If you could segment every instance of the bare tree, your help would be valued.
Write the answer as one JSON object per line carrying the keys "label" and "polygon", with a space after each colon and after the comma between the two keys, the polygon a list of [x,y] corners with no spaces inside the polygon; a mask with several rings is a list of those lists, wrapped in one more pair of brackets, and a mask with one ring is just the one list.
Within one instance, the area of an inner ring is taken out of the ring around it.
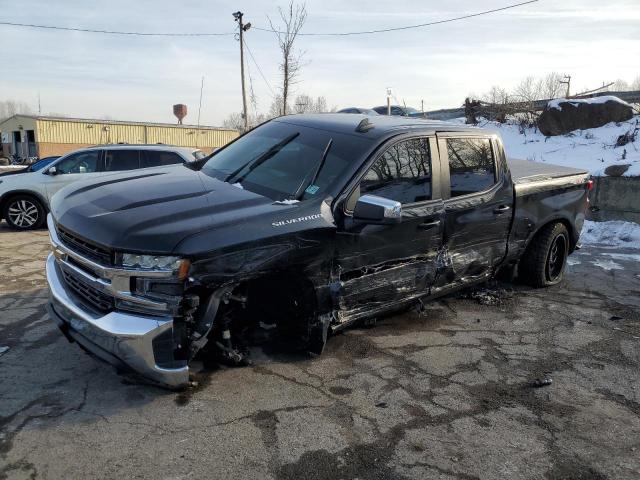
{"label": "bare tree", "polygon": [[635,91],[640,90],[640,76],[639,76],[634,79],[630,86],[631,90]]}
{"label": "bare tree", "polygon": [[534,77],[530,76],[522,80],[515,88],[513,92],[516,101],[520,101],[531,102],[536,100],[540,98],[541,82]]}
{"label": "bare tree", "polygon": [[314,107],[316,113],[321,113],[328,112],[329,110],[326,99],[324,96],[318,96],[315,103]]}
{"label": "bare tree", "polygon": [[223,128],[236,130],[240,131],[244,131],[244,120],[242,114],[234,112],[229,115],[222,123]]}
{"label": "bare tree", "polygon": [[268,114],[269,118],[274,118],[282,115],[283,109],[283,100],[282,96],[278,94],[274,97],[270,106]]}
{"label": "bare tree", "polygon": [[302,62],[303,52],[294,49],[295,41],[307,18],[306,4],[296,4],[291,0],[287,9],[278,8],[281,19],[283,23],[283,27],[275,26],[271,19],[267,17],[271,27],[277,38],[282,55],[282,62],[280,66],[282,73],[283,81],[281,90],[282,98],[282,106],[281,115],[287,114],[290,110],[288,103],[292,85],[296,83],[302,66]]}
{"label": "bare tree", "polygon": [[17,114],[23,114],[28,115],[33,114],[33,111],[26,102],[17,101],[13,100],[5,100],[0,102],[0,120],[3,120]]}
{"label": "bare tree", "polygon": [[323,113],[329,111],[326,98],[323,96],[319,96],[314,100],[310,95],[304,94],[300,94],[296,96],[294,103],[294,109],[293,109],[295,113]]}
{"label": "bare tree", "polygon": [[313,98],[306,94],[301,94],[296,96],[293,107],[294,112],[299,114],[302,113],[308,113],[312,111],[314,106],[314,102]]}
{"label": "bare tree", "polygon": [[617,79],[614,84],[609,89],[610,91],[617,92],[627,91],[632,90],[632,89],[628,82],[622,79]]}
{"label": "bare tree", "polygon": [[483,95],[482,99],[487,102],[493,104],[502,105],[508,103],[509,99],[509,94],[507,90],[501,87],[497,86],[492,86],[490,90],[485,94]]}
{"label": "bare tree", "polygon": [[554,99],[559,97],[564,94],[564,86],[560,82],[563,78],[563,76],[556,72],[551,72],[541,79],[541,86],[540,91],[541,99]]}

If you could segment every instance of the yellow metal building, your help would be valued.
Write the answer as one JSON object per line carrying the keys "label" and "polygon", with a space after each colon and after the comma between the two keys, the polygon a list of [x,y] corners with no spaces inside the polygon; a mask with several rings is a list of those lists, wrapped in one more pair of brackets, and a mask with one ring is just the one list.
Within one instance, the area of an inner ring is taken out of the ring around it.
{"label": "yellow metal building", "polygon": [[125,143],[132,144],[164,144],[200,148],[204,153],[209,153],[215,148],[219,148],[239,136],[239,131],[203,126],[87,119],[21,115],[15,115],[0,123],[2,150],[4,156],[15,154],[22,158],[33,156],[44,157],[63,154],[84,147],[92,145]]}

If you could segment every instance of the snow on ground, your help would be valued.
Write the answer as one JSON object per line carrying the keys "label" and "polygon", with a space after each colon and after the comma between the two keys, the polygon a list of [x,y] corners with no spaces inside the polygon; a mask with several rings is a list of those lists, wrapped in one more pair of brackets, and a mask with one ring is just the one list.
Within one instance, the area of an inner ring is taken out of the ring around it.
{"label": "snow on ground", "polygon": [[631,222],[617,221],[598,222],[590,221],[585,221],[580,238],[580,244],[585,245],[604,246],[611,247],[640,249],[640,224]]}
{"label": "snow on ground", "polygon": [[[563,136],[546,137],[535,128],[525,128],[522,134],[519,126],[514,124],[504,124],[488,121],[482,121],[479,126],[498,132],[503,138],[507,155],[512,158],[517,158],[540,162],[587,169],[593,175],[602,177],[607,166],[618,164],[631,164],[624,176],[633,176],[640,175],[640,133],[634,143],[630,143],[622,147],[614,147],[619,136],[636,127],[636,122],[640,122],[640,114],[629,121],[620,123],[610,123],[602,127],[576,131]],[[454,120],[458,123],[464,123],[464,118]],[[626,149],[626,159],[622,157]]]}
{"label": "snow on ground", "polygon": [[601,268],[608,271],[613,270],[624,270],[624,267],[618,263],[614,262],[614,261],[597,258],[597,259],[591,262],[593,265]]}

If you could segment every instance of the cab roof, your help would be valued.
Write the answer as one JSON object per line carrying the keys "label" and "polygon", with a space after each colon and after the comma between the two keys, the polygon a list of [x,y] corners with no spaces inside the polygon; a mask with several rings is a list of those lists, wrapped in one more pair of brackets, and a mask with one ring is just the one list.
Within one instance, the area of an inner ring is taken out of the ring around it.
{"label": "cab roof", "polygon": [[129,150],[133,149],[138,150],[157,150],[187,152],[192,152],[200,150],[198,147],[189,147],[161,144],[136,144],[118,143],[116,144],[102,144],[85,147],[81,150],[88,149],[122,149]]}
{"label": "cab roof", "polygon": [[[394,134],[417,131],[425,133],[448,132],[458,132],[473,133],[481,135],[495,135],[493,131],[471,126],[448,122],[425,119],[399,116],[335,113],[324,113],[322,114],[301,114],[278,117],[272,121],[336,132],[336,133],[360,135],[372,139],[380,139]],[[356,128],[366,118],[369,123],[368,129],[364,131]]]}

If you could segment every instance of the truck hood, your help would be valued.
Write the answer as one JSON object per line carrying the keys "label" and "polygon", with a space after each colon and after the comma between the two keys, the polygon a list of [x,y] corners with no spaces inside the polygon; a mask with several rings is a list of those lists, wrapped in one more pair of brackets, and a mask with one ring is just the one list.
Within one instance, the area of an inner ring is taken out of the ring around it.
{"label": "truck hood", "polygon": [[165,168],[156,168],[109,175],[90,181],[75,183],[63,189],[54,196],[51,203],[51,211],[55,221],[72,232],[86,239],[117,250],[160,254],[172,252],[181,240],[196,233],[264,214],[281,207],[268,198],[237,187],[179,165]]}

